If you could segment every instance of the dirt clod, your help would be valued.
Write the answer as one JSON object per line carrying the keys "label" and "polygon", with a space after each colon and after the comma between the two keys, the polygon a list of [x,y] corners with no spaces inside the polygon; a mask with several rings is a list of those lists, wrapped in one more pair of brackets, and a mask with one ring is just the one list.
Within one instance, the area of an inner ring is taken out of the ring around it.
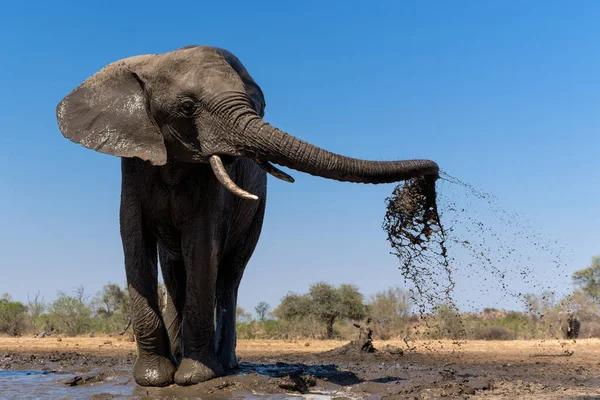
{"label": "dirt clod", "polygon": [[281,389],[298,392],[304,394],[309,392],[309,387],[316,385],[316,381],[312,378],[304,376],[301,370],[297,371],[294,371],[279,379],[282,381],[278,385]]}
{"label": "dirt clod", "polygon": [[342,346],[326,352],[326,354],[333,356],[349,356],[360,357],[366,353],[374,353],[377,351],[374,347],[371,339],[367,339],[363,340],[359,339],[358,340],[354,340]]}
{"label": "dirt clod", "polygon": [[101,382],[104,377],[104,373],[100,372],[101,373],[92,373],[84,375],[77,375],[63,382],[65,386],[79,386],[94,383]]}
{"label": "dirt clod", "polygon": [[404,354],[404,350],[399,347],[393,345],[387,344],[386,344],[381,350],[392,355],[402,356]]}
{"label": "dirt clod", "polygon": [[472,389],[475,391],[480,390],[491,390],[492,388],[492,383],[489,379],[485,378],[477,378],[470,380],[464,384],[464,386]]}

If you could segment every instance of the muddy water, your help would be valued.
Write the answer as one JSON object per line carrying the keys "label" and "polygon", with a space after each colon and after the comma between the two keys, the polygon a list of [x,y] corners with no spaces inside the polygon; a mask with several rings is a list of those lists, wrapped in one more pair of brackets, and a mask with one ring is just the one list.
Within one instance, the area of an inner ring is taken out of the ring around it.
{"label": "muddy water", "polygon": [[[58,373],[54,371],[25,370],[13,371],[0,370],[0,399],[95,399],[116,398],[139,399],[171,399],[190,398],[215,399],[228,399],[234,397],[240,399],[297,399],[301,394],[287,393],[271,394],[248,391],[224,391],[226,385],[216,385],[217,388],[221,388],[221,392],[207,393],[203,390],[198,388],[182,388],[175,386],[164,388],[143,388],[136,385],[131,378],[131,373],[130,369],[107,372],[97,368],[82,376],[84,377],[102,377],[96,382],[71,385],[70,382],[80,375],[69,373]],[[302,395],[302,398],[315,399],[329,399],[334,391],[321,391],[317,390]],[[269,367],[262,367],[264,371]],[[244,375],[243,371],[240,376]],[[245,368],[253,368],[249,366]]]}
{"label": "muddy water", "polygon": [[0,356],[0,365],[5,368],[0,375],[0,399],[90,399],[120,398],[131,399],[183,399],[187,398],[214,399],[331,399],[380,399],[387,395],[412,392],[417,393],[437,380],[438,367],[413,365],[402,352],[385,350],[394,346],[386,346],[382,350],[364,354],[350,351],[301,354],[267,354],[243,361],[241,367],[235,374],[217,378],[201,384],[188,387],[171,386],[163,388],[148,388],[137,386],[131,376],[132,360],[130,356],[101,356],[78,353],[53,351],[43,354],[9,353]]}
{"label": "muddy water", "polygon": [[[218,399],[295,399],[299,398],[314,399],[329,399],[340,389],[341,385],[353,384],[361,381],[353,373],[341,371],[334,365],[311,365],[292,363],[242,363],[241,369],[234,375],[219,378],[199,385],[188,387],[181,387],[174,385],[164,388],[146,388],[136,385],[131,375],[131,368],[128,363],[124,363],[115,368],[97,368],[98,361],[91,357],[86,357],[92,368],[87,368],[68,371],[42,370],[0,370],[0,399],[110,399],[114,398],[137,399],[180,399],[185,398]],[[10,355],[15,358],[17,368],[21,362],[20,355]],[[43,358],[38,364],[45,363]]]}
{"label": "muddy water", "polygon": [[[240,373],[189,387],[144,388],[135,385],[131,377],[131,366],[124,356],[117,367],[101,368],[101,358],[85,356],[89,368],[72,367],[81,364],[82,357],[75,359],[58,355],[36,358],[37,368],[55,368],[62,359],[73,365],[67,369],[47,370],[18,369],[0,371],[0,399],[201,399],[371,399],[437,399],[441,398],[554,399],[572,398],[583,399],[597,399],[600,392],[600,365],[593,351],[577,351],[570,357],[558,357],[532,358],[532,353],[556,354],[556,346],[543,350],[537,346],[530,345],[525,352],[500,350],[491,345],[486,353],[476,352],[465,354],[405,354],[400,357],[370,353],[360,360],[327,353],[269,355],[244,364]],[[30,355],[9,353],[13,368],[29,367]],[[578,344],[584,350],[598,349],[599,344]],[[309,389],[304,393],[298,392],[298,382],[304,382]],[[295,388],[285,390],[286,386],[295,384]]]}
{"label": "muddy water", "polygon": [[39,399],[43,398],[52,399],[87,399],[97,396],[100,396],[96,398],[111,398],[111,396],[121,397],[133,395],[135,387],[126,383],[127,379],[120,382],[116,379],[107,381],[97,385],[91,385],[83,387],[72,387],[66,386],[62,381],[72,379],[75,375],[67,373],[62,373],[53,371],[25,370],[11,370],[13,371],[0,370],[0,398],[5,399]]}

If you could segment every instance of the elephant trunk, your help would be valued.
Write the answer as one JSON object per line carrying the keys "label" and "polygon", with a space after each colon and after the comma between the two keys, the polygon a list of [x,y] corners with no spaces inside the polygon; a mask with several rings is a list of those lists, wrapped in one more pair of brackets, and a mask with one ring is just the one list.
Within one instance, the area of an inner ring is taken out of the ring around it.
{"label": "elephant trunk", "polygon": [[276,128],[259,118],[254,118],[244,124],[244,129],[239,129],[242,151],[259,160],[265,160],[316,176],[341,181],[376,184],[383,183],[390,183],[405,180],[424,175],[438,176],[439,168],[435,162],[427,160],[383,161],[371,161],[352,158],[330,152],[303,141]]}

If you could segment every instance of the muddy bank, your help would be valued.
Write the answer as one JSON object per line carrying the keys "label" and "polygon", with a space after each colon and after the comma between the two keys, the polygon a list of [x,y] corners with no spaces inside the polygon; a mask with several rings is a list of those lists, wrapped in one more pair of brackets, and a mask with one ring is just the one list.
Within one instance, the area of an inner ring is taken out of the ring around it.
{"label": "muddy bank", "polygon": [[[345,342],[326,342],[240,341],[240,356],[243,367],[234,375],[226,376],[192,387],[143,388],[136,386],[131,377],[131,368],[135,358],[129,347],[116,350],[97,348],[86,338],[87,348],[66,352],[61,349],[43,349],[40,345],[34,350],[22,347],[17,351],[7,351],[8,343],[0,339],[0,369],[9,370],[0,373],[0,398],[192,398],[215,399],[238,398],[287,398],[291,395],[318,398],[354,399],[365,398],[373,399],[436,398],[526,398],[547,399],[570,398],[600,398],[600,340],[579,340],[575,342],[546,341],[468,342],[458,348],[450,342],[427,343],[434,351],[425,351],[425,346],[417,343],[415,351],[405,351],[401,354],[383,350],[387,344],[389,349],[403,349],[400,342],[374,342],[374,352],[355,352],[356,348],[340,347]],[[43,397],[42,393],[51,393],[52,397]],[[110,354],[98,354],[101,350]]]}
{"label": "muddy bank", "polygon": [[126,369],[132,367],[135,360],[135,354],[129,354],[118,356],[103,356],[84,354],[76,352],[66,352],[52,351],[48,353],[37,354],[15,353],[0,353],[0,369],[9,370],[36,370],[47,371],[68,372],[85,373],[99,368],[106,369],[116,368],[117,369]]}

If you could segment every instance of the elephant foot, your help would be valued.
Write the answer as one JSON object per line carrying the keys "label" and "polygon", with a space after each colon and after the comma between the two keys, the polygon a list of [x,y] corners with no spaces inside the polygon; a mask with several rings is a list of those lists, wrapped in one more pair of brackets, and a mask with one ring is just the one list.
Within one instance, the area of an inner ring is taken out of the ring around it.
{"label": "elephant foot", "polygon": [[226,356],[224,355],[219,356],[219,362],[224,369],[230,371],[235,370],[239,368],[239,363],[237,357],[233,354],[227,354]]}
{"label": "elephant foot", "polygon": [[134,378],[137,383],[142,386],[153,386],[160,387],[170,385],[173,381],[176,369],[172,360],[166,357],[153,355],[147,355],[143,356],[138,356],[133,369]]}
{"label": "elephant foot", "polygon": [[193,385],[199,383],[207,381],[225,374],[222,366],[213,358],[211,358],[200,360],[189,358],[184,358],[178,368],[174,378],[176,384],[183,386]]}

